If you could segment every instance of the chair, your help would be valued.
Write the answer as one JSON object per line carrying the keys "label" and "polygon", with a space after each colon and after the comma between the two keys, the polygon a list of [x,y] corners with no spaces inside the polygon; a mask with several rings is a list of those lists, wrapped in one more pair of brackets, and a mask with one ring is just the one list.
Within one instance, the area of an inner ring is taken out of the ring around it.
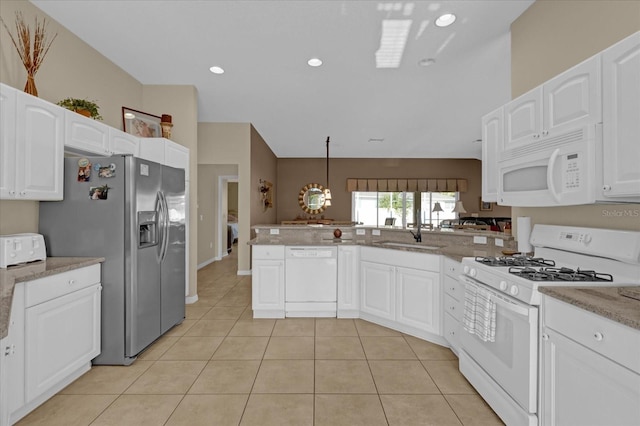
{"label": "chair", "polygon": [[385,226],[394,226],[395,224],[396,218],[386,218],[385,221]]}

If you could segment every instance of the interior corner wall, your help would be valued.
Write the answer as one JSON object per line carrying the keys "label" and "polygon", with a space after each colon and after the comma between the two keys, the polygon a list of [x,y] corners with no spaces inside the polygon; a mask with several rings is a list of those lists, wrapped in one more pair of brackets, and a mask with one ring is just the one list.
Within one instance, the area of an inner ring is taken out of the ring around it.
{"label": "interior corner wall", "polygon": [[239,233],[238,240],[238,273],[245,273],[250,271],[250,248],[248,244],[251,224],[250,220],[251,190],[251,163],[250,159],[251,141],[250,123],[206,123],[200,122],[198,126],[198,166],[215,164],[220,165],[236,165],[238,178],[238,228]]}
{"label": "interior corner wall", "polygon": [[[518,18],[511,25],[512,93],[513,98],[530,90],[567,69],[590,57],[629,35],[640,30],[640,1],[588,0],[566,0],[544,1],[538,0]],[[513,217],[530,216],[533,224],[539,223],[617,229],[640,230],[640,222],[637,215],[640,210],[640,204],[598,204],[584,206],[533,208],[513,207]]]}
{"label": "interior corner wall", "polygon": [[[390,159],[368,158],[330,158],[330,187],[332,195],[332,205],[323,214],[326,218],[343,221],[350,221],[352,204],[351,193],[346,190],[346,179],[351,178],[461,178],[468,180],[468,191],[460,194],[460,198],[469,214],[476,213],[481,217],[495,216],[511,217],[511,208],[494,205],[492,211],[479,211],[481,191],[481,161],[474,159]],[[326,158],[279,158],[278,162],[277,221],[290,220],[305,214],[298,204],[298,195],[303,186],[312,183],[326,184]]]}
{"label": "interior corner wall", "polygon": [[251,225],[268,224],[276,223],[277,217],[277,205],[265,208],[262,199],[262,195],[259,190],[259,182],[261,178],[274,184],[272,188],[272,201],[275,203],[278,191],[277,180],[277,165],[278,159],[255,128],[251,125],[251,179],[250,183],[251,207]]}
{"label": "interior corner wall", "polygon": [[[84,98],[96,101],[106,125],[122,129],[122,105],[141,110],[142,104],[142,84],[83,41],[29,2],[22,0],[18,1],[4,0],[0,2],[0,15],[10,29],[14,31],[15,12],[22,12],[26,23],[32,25],[35,17],[48,19],[48,35],[58,34],[35,77],[39,97],[47,101],[55,103],[67,97]],[[27,232],[38,232],[38,201],[24,201],[2,200],[0,204],[0,234],[7,234]],[[0,82],[23,91],[26,80],[26,72],[5,29],[0,27]]]}

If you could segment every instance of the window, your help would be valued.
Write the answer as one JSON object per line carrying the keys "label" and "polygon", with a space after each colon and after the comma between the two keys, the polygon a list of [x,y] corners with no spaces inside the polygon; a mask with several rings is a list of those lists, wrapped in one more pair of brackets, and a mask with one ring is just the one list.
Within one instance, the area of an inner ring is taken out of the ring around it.
{"label": "window", "polygon": [[[359,224],[367,226],[392,226],[400,228],[411,228],[416,226],[418,216],[421,224],[436,227],[445,219],[456,219],[456,214],[452,212],[458,198],[459,192],[365,192],[353,191],[352,196],[352,220]],[[436,202],[440,203],[442,210],[439,214],[433,211]],[[393,225],[384,225],[392,222]]]}

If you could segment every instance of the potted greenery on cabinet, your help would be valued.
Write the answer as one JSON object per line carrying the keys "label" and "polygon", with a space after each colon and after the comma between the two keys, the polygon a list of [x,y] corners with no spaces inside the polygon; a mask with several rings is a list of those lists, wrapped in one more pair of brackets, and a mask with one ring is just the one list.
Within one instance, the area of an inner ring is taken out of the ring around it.
{"label": "potted greenery on cabinet", "polygon": [[76,112],[87,117],[92,118],[96,120],[101,120],[103,119],[99,112],[99,107],[95,102],[83,99],[67,98],[59,102],[56,104],[65,108]]}

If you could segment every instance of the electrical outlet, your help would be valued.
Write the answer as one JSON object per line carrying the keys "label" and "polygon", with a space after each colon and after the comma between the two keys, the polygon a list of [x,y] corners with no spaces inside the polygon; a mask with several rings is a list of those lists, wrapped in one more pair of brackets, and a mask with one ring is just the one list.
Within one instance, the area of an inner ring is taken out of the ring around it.
{"label": "electrical outlet", "polygon": [[500,247],[504,247],[504,243],[503,239],[497,238],[495,238],[495,246]]}
{"label": "electrical outlet", "polygon": [[356,235],[365,235],[366,233],[365,229],[356,229]]}
{"label": "electrical outlet", "polygon": [[381,234],[380,230],[378,229],[373,229],[372,231],[372,235],[375,236],[380,236]]}
{"label": "electrical outlet", "polygon": [[487,244],[487,237],[485,236],[474,236],[474,238],[473,240],[474,244]]}
{"label": "electrical outlet", "polygon": [[279,235],[279,229],[275,228],[277,229],[270,229],[270,235]]}

